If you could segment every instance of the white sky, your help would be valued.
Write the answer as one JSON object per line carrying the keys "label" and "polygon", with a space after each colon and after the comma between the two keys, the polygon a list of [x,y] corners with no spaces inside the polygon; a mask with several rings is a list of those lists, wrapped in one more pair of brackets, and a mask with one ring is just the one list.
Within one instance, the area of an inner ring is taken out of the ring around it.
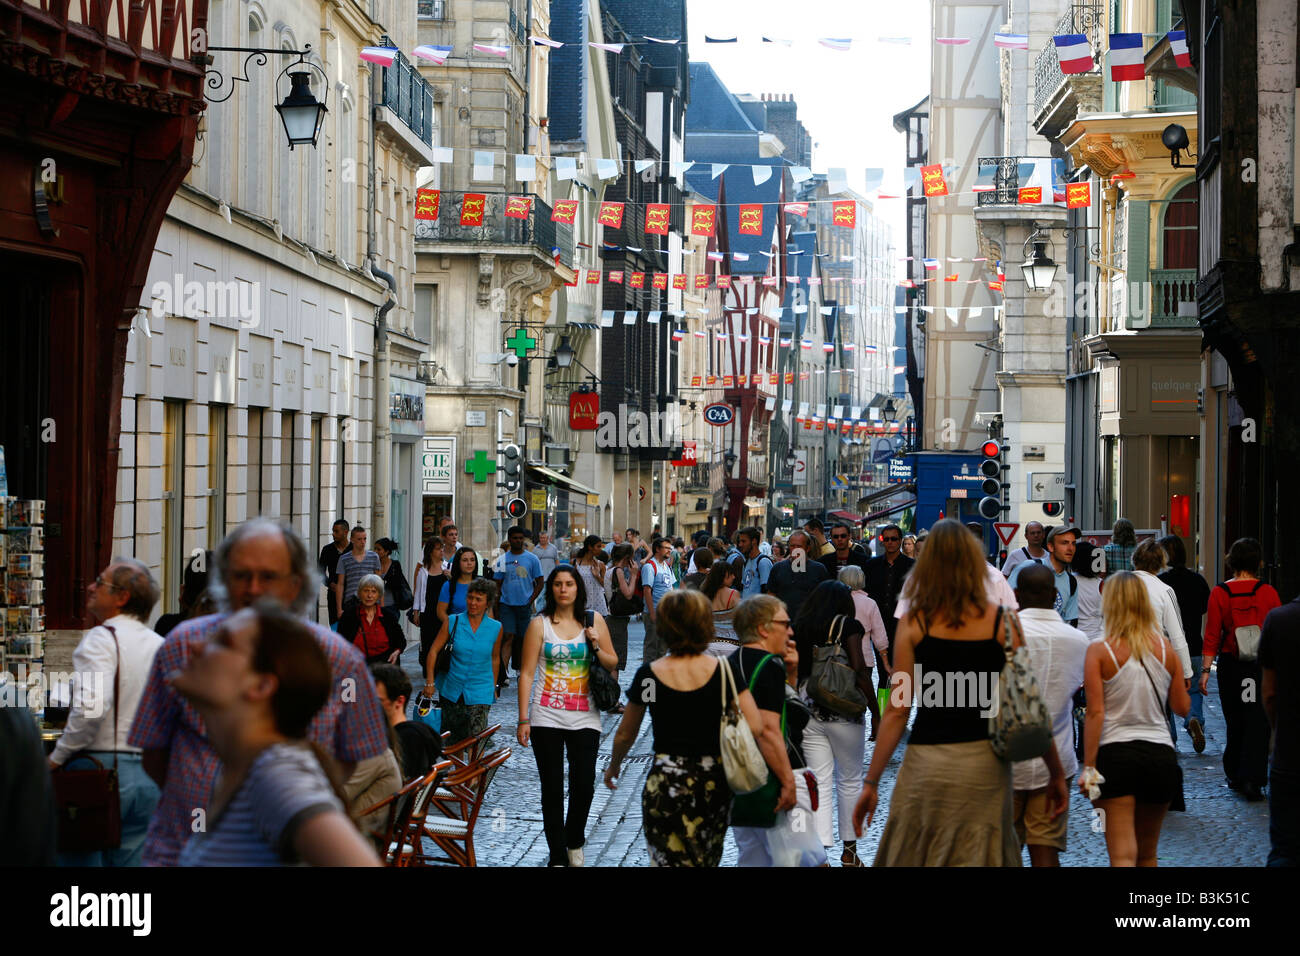
{"label": "white sky", "polygon": [[[930,0],[690,0],[687,11],[690,59],[695,62],[708,62],[733,94],[793,94],[800,119],[814,141],[813,171],[845,167],[851,187],[862,190],[868,166],[885,169],[884,192],[900,192],[906,154],[904,136],[893,129],[892,116],[915,104],[930,91]],[[904,200],[880,200],[874,210],[892,226],[896,247],[905,249]],[[816,42],[821,37],[850,38],[854,41],[848,52],[830,50]],[[911,36],[911,45],[877,43],[877,36]],[[736,44],[705,44],[704,35],[739,37]],[[790,47],[760,42],[763,35],[794,41]]]}

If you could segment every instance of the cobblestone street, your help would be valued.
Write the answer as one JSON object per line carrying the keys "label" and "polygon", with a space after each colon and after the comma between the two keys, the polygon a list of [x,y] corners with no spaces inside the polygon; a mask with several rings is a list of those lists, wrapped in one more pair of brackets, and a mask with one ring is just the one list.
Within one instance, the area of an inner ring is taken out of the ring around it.
{"label": "cobblestone street", "polygon": [[[1178,747],[1185,780],[1186,813],[1170,813],[1165,820],[1159,851],[1160,866],[1263,866],[1268,852],[1268,803],[1248,803],[1227,788],[1222,769],[1224,726],[1214,675],[1205,705],[1206,751],[1195,755],[1189,737],[1181,732]],[[476,830],[476,850],[480,866],[544,866],[549,855],[543,833],[537,770],[530,750],[519,746],[513,735],[517,716],[517,694],[514,681],[491,710],[490,722],[503,726],[491,749],[510,746],[515,753],[497,775],[487,796]],[[602,783],[619,717],[604,714],[596,790],[587,829],[586,862],[588,866],[648,866],[649,858],[641,828],[641,790],[652,759],[650,720],[648,714],[625,763],[617,791],[611,791]],[[1104,834],[1094,831],[1092,805],[1072,787],[1067,852],[1061,857],[1064,866],[1107,866]],[[880,806],[873,823],[862,839],[859,853],[870,862],[887,819],[889,800],[905,748],[901,744],[882,779]],[[619,679],[624,686],[640,664],[644,627],[635,621],[629,626],[629,666]],[[418,639],[408,649],[402,663],[418,687],[422,682],[417,665]],[[734,867],[738,854],[730,834],[721,865]],[[839,844],[831,851],[831,865],[838,865]],[[873,744],[866,743],[868,763]]]}

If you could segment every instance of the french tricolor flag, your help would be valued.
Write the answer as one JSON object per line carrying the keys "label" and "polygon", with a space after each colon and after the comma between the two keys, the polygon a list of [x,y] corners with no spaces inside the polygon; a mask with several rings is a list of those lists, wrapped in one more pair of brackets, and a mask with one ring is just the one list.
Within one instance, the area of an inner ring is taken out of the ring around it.
{"label": "french tricolor flag", "polygon": [[931,258],[924,258],[923,263],[926,270],[933,270],[937,269],[939,264],[937,259]]}
{"label": "french tricolor flag", "polygon": [[715,262],[720,262],[724,261],[725,257],[723,253],[714,251],[707,252],[707,260]]}
{"label": "french tricolor flag", "polygon": [[1086,34],[1066,34],[1052,37],[1056,47],[1060,69],[1064,75],[1088,73],[1093,67],[1092,51]]}
{"label": "french tricolor flag", "polygon": [[360,50],[359,55],[362,60],[382,66],[387,67],[393,66],[399,51],[395,48],[383,47],[365,47]]}
{"label": "french tricolor flag", "polygon": [[1169,31],[1168,37],[1172,53],[1176,63],[1180,67],[1188,67],[1192,65],[1185,32],[1181,30]]}
{"label": "french tricolor flag", "polygon": [[1141,33],[1110,34],[1110,61],[1112,81],[1138,81],[1145,79],[1143,47],[1143,37]]}
{"label": "french tricolor flag", "polygon": [[434,63],[441,66],[453,52],[453,47],[448,46],[421,45],[414,48],[413,54],[417,57]]}
{"label": "french tricolor flag", "polygon": [[671,334],[672,341],[677,342],[681,342],[684,338],[684,330],[678,328],[674,328]]}

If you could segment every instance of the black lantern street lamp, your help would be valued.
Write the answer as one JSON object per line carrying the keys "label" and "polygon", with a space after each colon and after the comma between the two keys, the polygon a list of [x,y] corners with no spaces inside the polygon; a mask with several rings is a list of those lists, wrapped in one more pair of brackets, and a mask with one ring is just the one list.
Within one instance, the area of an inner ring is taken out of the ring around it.
{"label": "black lantern street lamp", "polygon": [[892,398],[888,399],[883,408],[882,413],[885,421],[889,423],[895,422],[897,415],[897,409]]}
{"label": "black lantern street lamp", "polygon": [[1026,247],[1032,244],[1033,249],[1021,266],[1025,282],[1029,292],[1044,292],[1051,288],[1058,266],[1046,253],[1047,237],[1036,231],[1026,242]]}
{"label": "black lantern street lamp", "polygon": [[572,366],[576,354],[570,343],[568,336],[562,336],[559,346],[555,350],[554,357],[557,368],[568,368]]}
{"label": "black lantern street lamp", "polygon": [[307,69],[289,73],[291,89],[282,103],[276,106],[284,125],[291,149],[295,146],[309,144],[315,147],[327,108],[325,104],[317,101],[310,89],[311,74]]}
{"label": "black lantern street lamp", "polygon": [[[291,86],[283,101],[275,106],[281,117],[291,150],[297,145],[316,145],[327,108],[329,85],[328,78],[322,69],[307,59],[311,52],[311,44],[306,44],[302,50],[211,46],[202,54],[196,55],[196,62],[205,67],[205,85],[210,92],[206,98],[209,103],[224,102],[230,98],[236,87],[236,82],[250,82],[249,70],[251,66],[266,66],[269,56],[298,56],[297,60],[281,71],[276,82],[277,96],[281,78],[288,75]],[[247,54],[241,73],[225,74],[211,67],[211,53],[230,52]],[[311,89],[311,72],[319,73],[324,98],[318,102]],[[226,86],[227,79],[230,87],[223,95],[215,95]]]}

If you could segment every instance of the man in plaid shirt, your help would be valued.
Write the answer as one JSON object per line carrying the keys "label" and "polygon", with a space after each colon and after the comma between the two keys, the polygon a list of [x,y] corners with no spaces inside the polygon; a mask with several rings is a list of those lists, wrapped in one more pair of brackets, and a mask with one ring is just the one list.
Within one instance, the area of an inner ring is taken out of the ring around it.
{"label": "man in plaid shirt", "polygon": [[[228,615],[266,597],[278,599],[292,610],[305,615],[320,586],[304,544],[288,526],[260,517],[242,525],[225,538],[217,553],[217,583],[211,586],[224,612],[183,622],[169,634],[157,654],[129,736],[129,743],[144,750],[144,767],[162,789],[162,796],[152,818],[143,850],[144,865],[172,866],[190,835],[211,825],[206,810],[220,766],[196,709],[169,686],[171,676],[182,670]],[[308,728],[308,737],[336,758],[346,779],[357,762],[382,754],[388,747],[387,726],[374,686],[360,651],[327,629],[312,622],[308,625],[326,653],[336,688]]]}
{"label": "man in plaid shirt", "polygon": [[1120,571],[1134,571],[1132,557],[1137,545],[1136,532],[1132,522],[1125,518],[1118,518],[1113,527],[1111,540],[1104,548],[1106,563],[1106,573],[1111,574]]}

